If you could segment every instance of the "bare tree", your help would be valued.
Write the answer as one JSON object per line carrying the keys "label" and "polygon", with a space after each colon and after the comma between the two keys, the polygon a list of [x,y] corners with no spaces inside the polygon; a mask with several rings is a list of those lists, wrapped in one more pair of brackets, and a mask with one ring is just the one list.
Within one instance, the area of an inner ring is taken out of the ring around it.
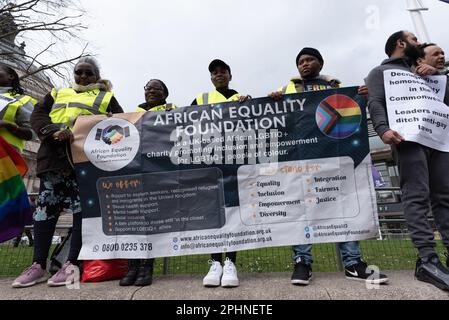
{"label": "bare tree", "polygon": [[[0,0],[0,42],[5,44],[0,51],[0,58],[22,60],[25,64],[22,79],[43,71],[49,71],[66,82],[70,77],[70,72],[73,66],[73,62],[86,54],[87,44],[84,44],[81,33],[86,27],[80,22],[82,17],[85,13],[79,0]],[[73,44],[80,48],[73,52]],[[69,42],[72,50],[66,49]],[[20,42],[20,46],[15,45]]]}

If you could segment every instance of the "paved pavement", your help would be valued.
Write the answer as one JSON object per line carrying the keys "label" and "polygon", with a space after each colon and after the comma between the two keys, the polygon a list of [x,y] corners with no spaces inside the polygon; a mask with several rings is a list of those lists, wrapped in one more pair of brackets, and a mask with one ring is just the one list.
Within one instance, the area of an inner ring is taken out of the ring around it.
{"label": "paved pavement", "polygon": [[202,288],[202,277],[197,275],[193,276],[156,276],[152,286],[141,288],[133,287],[123,288],[118,286],[118,281],[114,281],[91,284],[81,284],[79,289],[67,289],[66,287],[50,288],[44,283],[30,288],[20,289],[11,288],[11,279],[0,279],[0,300],[32,300],[36,299],[53,300],[207,300],[348,300],[449,300],[449,292],[442,291],[428,284],[414,280],[412,271],[394,271],[388,272],[390,283],[382,286],[378,289],[367,289],[365,283],[347,280],[342,273],[314,273],[314,277],[309,287],[299,287],[290,285],[290,273],[248,274],[243,274],[239,276],[241,284],[238,288],[229,289],[219,288]]}

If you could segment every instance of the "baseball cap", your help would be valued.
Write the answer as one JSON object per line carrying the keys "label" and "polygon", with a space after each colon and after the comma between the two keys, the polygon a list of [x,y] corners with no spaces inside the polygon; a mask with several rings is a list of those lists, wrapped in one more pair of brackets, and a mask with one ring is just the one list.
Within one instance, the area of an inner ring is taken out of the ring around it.
{"label": "baseball cap", "polygon": [[230,74],[231,72],[231,70],[228,64],[227,64],[223,61],[219,59],[215,59],[210,63],[208,68],[210,73],[212,73],[215,68],[219,67],[219,66],[224,68],[229,71]]}

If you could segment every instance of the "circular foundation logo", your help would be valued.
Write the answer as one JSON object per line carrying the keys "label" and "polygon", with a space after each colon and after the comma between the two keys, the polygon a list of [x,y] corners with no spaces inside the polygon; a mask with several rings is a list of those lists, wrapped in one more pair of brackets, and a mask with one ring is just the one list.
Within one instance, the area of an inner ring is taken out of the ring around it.
{"label": "circular foundation logo", "polygon": [[94,126],[89,133],[84,144],[84,151],[90,162],[98,168],[105,171],[117,171],[127,166],[136,156],[140,146],[140,137],[137,128],[130,122],[122,119],[114,118],[108,118]]}
{"label": "circular foundation logo", "polygon": [[316,113],[316,121],[318,126],[322,133],[331,138],[336,139],[344,139],[350,137],[359,129],[362,118],[362,112],[358,103],[346,95],[337,94],[328,97],[319,104]]}

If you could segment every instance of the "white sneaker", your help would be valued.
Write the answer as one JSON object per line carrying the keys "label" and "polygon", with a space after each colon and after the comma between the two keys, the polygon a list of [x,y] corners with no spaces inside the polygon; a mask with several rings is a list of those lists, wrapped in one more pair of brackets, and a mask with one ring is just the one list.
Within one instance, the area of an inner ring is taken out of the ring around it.
{"label": "white sneaker", "polygon": [[239,280],[237,276],[237,271],[235,266],[233,262],[228,258],[226,258],[223,269],[223,275],[221,281],[221,286],[224,287],[238,287],[239,285]]}
{"label": "white sneaker", "polygon": [[211,266],[210,269],[208,273],[203,279],[203,286],[210,287],[216,287],[220,286],[221,278],[223,273],[223,269],[220,263],[221,262],[214,261],[212,260],[208,262],[212,265]]}

